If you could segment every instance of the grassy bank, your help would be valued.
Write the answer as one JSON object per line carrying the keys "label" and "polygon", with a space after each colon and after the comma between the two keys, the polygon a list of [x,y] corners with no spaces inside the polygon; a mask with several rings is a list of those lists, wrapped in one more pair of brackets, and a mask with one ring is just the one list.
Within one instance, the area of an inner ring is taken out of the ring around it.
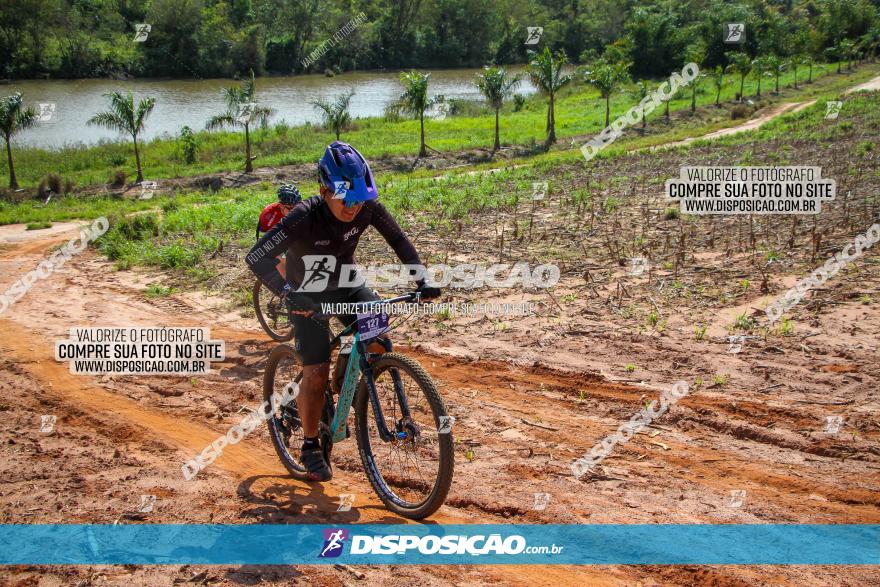
{"label": "grassy bank", "polygon": [[[460,172],[442,180],[399,174],[387,174],[379,178],[383,203],[413,232],[429,231],[447,235],[467,233],[469,228],[486,230],[485,221],[500,222],[514,239],[525,234],[535,210],[531,197],[533,181],[549,181],[549,199],[556,205],[575,211],[599,210],[601,214],[611,214],[623,204],[620,197],[607,195],[619,193],[631,178],[620,174],[602,174],[602,167],[611,161],[599,161],[588,168],[561,160],[547,160],[489,174],[468,175]],[[198,283],[216,275],[215,257],[221,252],[228,257],[231,251],[244,252],[254,243],[253,227],[260,208],[273,198],[273,187],[263,184],[237,190],[222,190],[216,194],[194,193],[175,200],[164,201],[161,211],[122,218],[113,218],[111,230],[99,242],[99,248],[122,268],[138,265],[182,270]],[[751,149],[756,145],[776,141],[781,147],[770,156],[780,165],[798,165],[797,154],[788,145],[793,141],[808,141],[814,143],[852,144],[852,174],[862,167],[858,162],[874,153],[874,140],[880,127],[880,92],[855,94],[847,98],[843,118],[825,121],[825,108],[822,102],[769,123],[759,132],[747,133],[724,139],[724,144],[743,145],[740,165],[769,163],[752,161]],[[664,179],[677,173],[677,169],[667,169],[649,181],[661,190]],[[839,192],[853,177],[837,177]],[[873,171],[863,181],[878,182],[880,171]],[[614,156],[652,158],[653,154],[627,154]]]}
{"label": "grassy bank", "polygon": [[[132,178],[134,171],[134,156],[129,143],[115,142],[89,147],[81,146],[52,151],[24,148],[15,149],[16,168],[21,185],[33,187],[48,173],[57,173],[81,185],[104,184],[117,169],[124,169]],[[197,136],[199,147],[196,163],[184,164],[180,146],[176,140],[157,139],[147,143],[141,151],[147,179],[170,178],[241,169],[243,165],[243,134],[230,132],[199,132]],[[291,127],[281,124],[254,132],[257,166],[276,166],[314,162],[332,137],[328,132],[316,126]],[[369,158],[412,156],[418,151],[418,120],[387,121],[381,118],[357,119],[354,129],[344,133],[343,139],[355,144]],[[557,134],[563,146],[569,138],[596,133],[604,127],[604,102],[595,90],[576,80],[557,100]],[[426,125],[427,143],[442,152],[491,147],[494,134],[494,115],[484,108],[480,116],[451,116],[443,120],[427,120]],[[808,99],[814,95],[832,93],[876,75],[880,67],[871,63],[845,75],[836,75],[832,65],[817,65],[814,69],[814,83],[795,90],[788,87],[794,78],[791,72],[781,76],[781,96],[772,96],[773,78],[762,81],[763,98],[777,100]],[[528,145],[542,142],[545,136],[546,98],[535,96],[528,99],[521,111],[513,112],[510,104],[502,111],[501,136],[505,144]],[[612,96],[612,116],[620,115],[638,100],[624,90]],[[714,85],[703,79],[697,97],[698,106],[712,105],[715,99]],[[721,101],[732,101],[740,85],[736,76],[727,76]],[[690,106],[690,92],[686,89],[669,104],[672,112],[687,110]],[[755,79],[748,79],[745,86],[746,96],[754,96],[757,85]],[[648,125],[664,116],[660,108],[649,116]],[[8,174],[6,160],[0,161],[0,175]],[[201,127],[200,121],[183,121],[196,128]],[[803,81],[806,71],[799,71],[799,80]]]}

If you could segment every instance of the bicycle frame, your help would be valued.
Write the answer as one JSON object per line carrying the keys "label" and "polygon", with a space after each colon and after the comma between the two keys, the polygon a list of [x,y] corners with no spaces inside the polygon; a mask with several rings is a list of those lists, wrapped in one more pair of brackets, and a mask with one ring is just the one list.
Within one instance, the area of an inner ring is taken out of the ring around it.
{"label": "bicycle frame", "polygon": [[[362,373],[366,382],[379,434],[381,440],[387,442],[396,437],[401,439],[406,437],[406,432],[391,432],[386,426],[368,359],[367,349],[354,325],[350,325],[341,332],[336,338],[340,338],[354,330],[354,338],[345,373],[342,386],[336,406],[334,416],[330,426],[333,442],[340,442],[346,438],[346,430],[345,426],[351,409],[358,380],[358,374]],[[399,373],[393,372],[392,376],[397,397],[403,417],[408,418],[410,414]],[[385,304],[411,300],[413,293],[381,302]],[[368,302],[364,304],[376,304],[380,302]]]}

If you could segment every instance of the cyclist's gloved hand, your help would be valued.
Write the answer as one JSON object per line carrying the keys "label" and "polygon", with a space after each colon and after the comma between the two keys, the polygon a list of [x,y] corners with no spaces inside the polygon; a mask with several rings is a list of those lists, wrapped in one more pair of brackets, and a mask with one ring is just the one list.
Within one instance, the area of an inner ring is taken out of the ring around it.
{"label": "cyclist's gloved hand", "polygon": [[311,298],[304,294],[292,291],[288,291],[284,298],[289,311],[299,313],[310,313],[315,312],[317,308]]}
{"label": "cyclist's gloved hand", "polygon": [[421,299],[433,299],[439,297],[441,293],[440,287],[429,286],[423,281],[418,282],[417,292],[421,293]]}

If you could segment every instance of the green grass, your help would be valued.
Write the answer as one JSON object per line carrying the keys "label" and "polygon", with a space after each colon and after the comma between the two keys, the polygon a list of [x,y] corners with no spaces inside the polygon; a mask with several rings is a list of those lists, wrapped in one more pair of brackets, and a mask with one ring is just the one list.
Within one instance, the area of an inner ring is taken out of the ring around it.
{"label": "green grass", "polygon": [[52,223],[48,221],[37,221],[35,222],[31,222],[26,225],[26,230],[30,231],[33,230],[38,230],[50,228],[52,225]]}
{"label": "green grass", "polygon": [[[97,241],[97,247],[122,269],[137,266],[150,266],[185,272],[199,282],[210,277],[213,270],[207,261],[217,252],[231,245],[244,250],[253,244],[253,228],[261,208],[275,199],[273,185],[264,182],[237,189],[223,189],[215,193],[200,191],[180,193],[173,196],[159,196],[147,201],[107,197],[79,198],[68,196],[52,200],[45,206],[32,200],[15,204],[0,200],[0,224],[15,222],[37,223],[75,219],[92,220],[100,216],[109,217],[111,229]],[[533,181],[551,181],[551,192],[583,168],[584,162],[578,149],[567,151],[557,151],[519,161],[516,167],[508,165],[496,173],[467,175],[472,167],[444,171],[441,179],[431,177],[436,171],[422,170],[412,173],[383,173],[376,177],[382,201],[404,226],[411,222],[423,228],[450,227],[460,222],[465,228],[475,221],[473,214],[518,205],[521,211],[530,204]],[[798,113],[786,115],[758,130],[722,140],[736,144],[767,140],[790,141],[792,136],[818,138],[825,140],[848,139],[875,134],[880,126],[880,92],[849,95],[840,116],[856,121],[847,128],[841,128],[841,120],[825,120],[823,101]],[[664,327],[657,312],[647,316],[647,324],[659,330]],[[604,155],[589,164],[601,171]],[[747,315],[735,327],[748,331]],[[606,200],[595,200],[600,210],[610,205]],[[706,334],[704,327],[694,333],[698,341]],[[635,156],[622,149],[612,156]],[[573,202],[580,196],[566,193],[563,197]],[[591,189],[603,190],[598,184]]]}
{"label": "green grass", "polygon": [[176,288],[166,287],[160,284],[150,284],[145,291],[145,296],[149,298],[156,298],[167,297],[177,292]]}
{"label": "green grass", "polygon": [[[82,185],[105,184],[116,169],[124,169],[131,181],[134,174],[134,156],[130,143],[122,141],[92,146],[74,146],[52,151],[20,147],[15,149],[16,170],[22,186],[33,187],[48,173],[57,173]],[[148,142],[141,150],[146,177],[152,180],[242,169],[244,155],[243,134],[231,132],[199,132],[197,136],[199,151],[197,161],[190,165],[184,164],[178,140],[163,138]],[[281,124],[253,132],[257,166],[274,166],[314,162],[332,137],[330,133],[314,125],[291,127]],[[355,129],[344,133],[343,139],[356,145],[369,158],[412,156],[418,151],[418,120],[387,122],[381,118],[357,119]],[[557,135],[562,145],[568,143],[571,137],[594,134],[604,128],[604,102],[595,90],[576,80],[557,97]],[[494,115],[483,107],[481,116],[450,116],[443,120],[426,120],[426,139],[429,145],[443,152],[491,147],[494,136]],[[542,95],[528,98],[521,112],[513,112],[510,103],[502,110],[501,139],[504,144],[533,145],[544,141],[547,101]],[[796,91],[786,87],[792,82],[792,73],[782,76],[781,99],[808,98],[815,94],[832,92],[869,78],[880,70],[877,65],[866,65],[847,75],[833,75],[835,66],[826,64],[814,67],[815,82]],[[630,144],[644,146],[691,136],[693,128],[677,121],[673,134],[648,135]],[[619,91],[611,98],[612,120],[637,102],[634,97]],[[698,106],[714,104],[714,86],[704,79],[697,96]],[[690,109],[690,93],[686,87],[670,104],[672,112]],[[722,101],[732,101],[740,83],[732,76],[727,76]],[[648,126],[652,127],[664,115],[661,107],[649,115]],[[746,83],[746,96],[754,96],[756,80],[749,78]],[[713,129],[736,123],[728,118],[712,122]],[[0,175],[9,174],[4,157],[0,162]],[[774,99],[765,84],[763,99]],[[190,126],[200,127],[199,121],[186,121]],[[662,80],[657,80],[650,85],[654,88]]]}

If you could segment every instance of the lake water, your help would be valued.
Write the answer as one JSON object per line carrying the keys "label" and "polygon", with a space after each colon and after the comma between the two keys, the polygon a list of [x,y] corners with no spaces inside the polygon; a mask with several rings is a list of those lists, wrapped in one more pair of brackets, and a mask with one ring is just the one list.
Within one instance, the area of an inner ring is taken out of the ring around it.
{"label": "lake water", "polygon": [[[144,137],[148,139],[164,135],[176,135],[184,124],[201,131],[211,116],[226,111],[221,89],[238,83],[227,79],[193,80],[164,80],[146,79],[127,81],[100,79],[79,80],[28,80],[0,85],[0,96],[21,90],[25,102],[40,111],[40,104],[55,104],[49,120],[39,122],[36,127],[23,132],[16,137],[17,144],[52,148],[77,143],[93,144],[103,139],[120,139],[119,134],[85,123],[95,113],[107,108],[107,98],[102,94],[117,90],[132,90],[137,98],[155,96],[157,103],[147,122]],[[402,92],[398,72],[352,72],[330,77],[314,75],[257,78],[257,102],[275,109],[276,113],[270,120],[270,124],[283,120],[292,125],[319,121],[320,117],[310,102],[317,99],[329,99],[352,88],[356,92],[351,102],[350,111],[353,117],[381,116],[386,106],[398,98]],[[431,70],[429,96],[441,94],[449,98],[481,98],[473,82],[478,69]],[[537,89],[525,78],[516,91],[524,95],[533,94]],[[518,72],[523,68],[511,67],[509,71]]]}

